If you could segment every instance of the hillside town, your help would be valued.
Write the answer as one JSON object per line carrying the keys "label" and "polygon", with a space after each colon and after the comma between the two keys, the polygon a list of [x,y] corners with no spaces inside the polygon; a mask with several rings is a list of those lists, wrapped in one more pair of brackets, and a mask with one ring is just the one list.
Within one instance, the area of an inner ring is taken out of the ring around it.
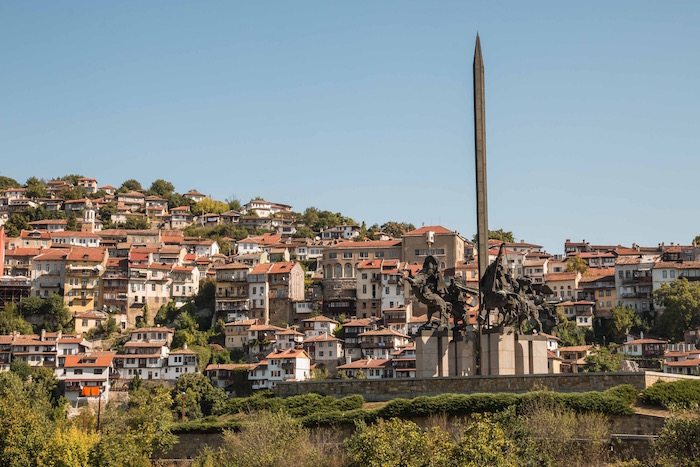
{"label": "hillside town", "polygon": [[[246,203],[217,201],[194,189],[179,195],[170,183],[159,179],[147,191],[133,179],[116,188],[88,177],[70,176],[48,181],[32,178],[23,185],[3,176],[0,197],[1,312],[0,369],[7,371],[14,361],[49,368],[64,385],[65,396],[72,402],[87,399],[109,400],[111,389],[121,387],[137,378],[171,384],[182,375],[201,372],[217,387],[234,393],[235,379],[243,372],[251,389],[273,389],[281,382],[323,378],[392,379],[416,378],[416,332],[430,324],[424,307],[403,280],[418,273],[428,255],[436,258],[446,281],[459,277],[470,287],[479,287],[475,243],[460,233],[438,225],[417,227],[394,222],[368,227],[344,216],[311,208],[296,214],[291,205],[255,198]],[[510,274],[549,287],[548,302],[561,318],[546,334],[549,373],[587,371],[603,347],[610,350],[631,369],[650,368],[673,374],[700,375],[700,329],[697,322],[675,323],[688,329],[660,325],[666,304],[661,295],[700,278],[700,246],[695,244],[599,245],[566,239],[561,254],[549,254],[538,244],[515,240],[510,232],[496,231],[489,240],[489,260],[494,261],[503,244],[503,264]],[[467,325],[477,327],[478,301],[471,302]]]}

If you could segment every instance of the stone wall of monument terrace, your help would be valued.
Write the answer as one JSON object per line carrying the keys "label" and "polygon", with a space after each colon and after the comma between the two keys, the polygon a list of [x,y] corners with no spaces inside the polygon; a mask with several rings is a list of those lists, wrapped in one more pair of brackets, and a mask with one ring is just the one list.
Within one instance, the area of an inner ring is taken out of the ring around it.
{"label": "stone wall of monument terrace", "polygon": [[660,379],[666,380],[673,375],[654,372],[637,372],[635,373],[588,373],[460,377],[430,378],[420,378],[401,380],[392,379],[382,380],[328,380],[278,383],[275,391],[277,396],[286,397],[308,393],[315,393],[340,397],[356,394],[360,394],[369,402],[387,401],[396,398],[411,398],[421,396],[434,396],[446,393],[497,393],[502,392],[519,393],[545,388],[559,392],[572,392],[603,391],[624,384],[629,384],[640,391]]}

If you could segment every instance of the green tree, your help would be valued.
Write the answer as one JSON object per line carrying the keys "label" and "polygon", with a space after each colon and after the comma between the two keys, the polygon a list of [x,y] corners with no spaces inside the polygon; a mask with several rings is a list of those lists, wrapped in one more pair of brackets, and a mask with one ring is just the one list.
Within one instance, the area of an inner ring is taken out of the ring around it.
{"label": "green tree", "polygon": [[89,460],[91,451],[98,441],[100,436],[96,433],[91,433],[79,429],[74,424],[64,429],[57,427],[54,431],[50,441],[39,456],[38,465],[45,467],[86,467],[90,466]]}
{"label": "green tree", "polygon": [[22,334],[32,334],[33,330],[31,324],[24,320],[17,310],[16,304],[10,303],[2,310],[0,310],[0,334],[6,335],[16,331],[20,332]]}
{"label": "green tree", "polygon": [[436,428],[424,432],[414,422],[393,418],[388,421],[380,420],[372,425],[367,425],[363,421],[357,422],[354,434],[345,441],[350,466],[389,467],[448,466],[453,447],[449,434]]}
{"label": "green tree", "polygon": [[[502,228],[497,230],[489,230],[489,239],[499,240],[503,242],[512,243],[515,241],[513,233],[510,231],[504,231]],[[471,240],[475,243],[479,242],[478,241],[478,236],[476,233]]]}
{"label": "green tree", "polygon": [[685,278],[681,278],[670,283],[664,283],[654,293],[654,302],[659,306],[665,308],[657,320],[657,332],[668,339],[682,341],[684,330],[693,329],[700,326],[700,283],[695,282],[691,283]]}
{"label": "green tree", "polygon": [[150,227],[148,219],[144,216],[138,216],[132,215],[127,217],[127,219],[123,226],[126,230],[146,230]]}
{"label": "green tree", "polygon": [[204,214],[212,213],[219,214],[223,213],[229,210],[229,205],[224,202],[214,200],[210,198],[206,198],[194,204],[196,205],[192,209],[193,214],[197,216]]}
{"label": "green tree", "polygon": [[310,228],[306,226],[301,226],[296,229],[296,231],[293,236],[296,238],[314,238],[316,235],[314,231]]}
{"label": "green tree", "polygon": [[75,214],[72,212],[67,213],[67,217],[66,230],[71,231],[77,231],[77,222]]}
{"label": "green tree", "polygon": [[615,342],[621,343],[625,338],[626,333],[635,328],[640,326],[641,321],[638,315],[630,307],[616,306],[611,311],[610,329],[611,333],[611,338]]}
{"label": "green tree", "polygon": [[230,200],[227,200],[229,207],[230,210],[235,210],[233,211],[241,212],[243,208],[239,200],[238,200],[234,198]]}
{"label": "green tree", "polygon": [[65,200],[69,200],[82,199],[86,197],[86,193],[84,187],[80,186],[74,186],[72,187],[63,188],[58,194],[58,198]]}
{"label": "green tree", "polygon": [[174,186],[171,182],[161,179],[157,179],[151,184],[148,194],[153,195],[159,196],[166,199],[174,192]]}
{"label": "green tree", "polygon": [[42,181],[35,177],[31,177],[26,181],[26,185],[27,190],[26,195],[30,198],[43,198],[47,196],[47,190],[46,185]]}
{"label": "green tree", "polygon": [[653,442],[652,446],[655,452],[661,461],[657,465],[692,466],[696,466],[700,465],[700,410],[697,409],[686,412],[675,412],[673,416],[666,419],[664,426],[661,430],[657,439]]}
{"label": "green tree", "polygon": [[38,396],[32,390],[32,385],[27,385],[15,374],[11,372],[0,373],[0,466],[29,466],[36,465],[36,460],[44,450],[48,443],[51,435],[51,425],[47,416],[48,404],[46,399],[43,407],[40,400],[32,400],[32,396]]}
{"label": "green tree", "polygon": [[174,421],[171,409],[173,401],[169,390],[162,386],[155,386],[149,389],[142,387],[129,393],[128,411],[109,404],[104,416],[104,421],[101,425],[102,435],[99,441],[93,448],[90,454],[90,465],[109,466],[151,466],[150,458],[155,454],[161,454],[174,445],[178,438],[171,432]]}
{"label": "green tree", "polygon": [[381,230],[389,235],[394,238],[401,238],[405,233],[410,231],[415,230],[415,226],[410,223],[389,221],[385,223],[381,226]]}
{"label": "green tree", "polygon": [[623,358],[623,355],[618,353],[613,353],[606,347],[602,347],[593,349],[590,354],[585,357],[584,372],[613,372],[618,371],[621,362]]}
{"label": "green tree", "polygon": [[4,176],[0,176],[0,190],[5,190],[9,188],[20,188],[21,184],[14,179]]}
{"label": "green tree", "polygon": [[143,190],[142,185],[137,180],[133,179],[129,179],[125,181],[124,181],[118,190],[121,194],[122,193],[130,191],[139,191]]}
{"label": "green tree", "polygon": [[[183,392],[187,394],[189,391],[197,408],[195,413],[206,416],[222,413],[228,398],[224,392],[219,388],[214,387],[208,377],[200,373],[198,374],[189,373],[181,376],[177,379],[175,387],[172,392],[173,404],[173,409],[176,413],[181,405],[181,397]],[[186,410],[186,414],[189,418],[192,414]]]}
{"label": "green tree", "polygon": [[300,422],[284,412],[272,413],[263,411],[255,413],[247,417],[238,434],[231,431],[225,432],[222,447],[217,451],[207,449],[194,465],[198,467],[224,465],[228,467],[267,467],[285,465],[304,467],[323,466],[327,458],[311,441],[309,431],[302,426]]}
{"label": "green tree", "polygon": [[182,195],[177,193],[172,193],[168,198],[168,206],[170,210],[176,207],[185,206],[190,206],[191,209],[196,203],[193,200]]}
{"label": "green tree", "polygon": [[579,256],[574,256],[567,259],[566,264],[566,272],[579,272],[582,276],[586,274],[589,268],[586,262]]}
{"label": "green tree", "polygon": [[111,216],[117,212],[118,208],[116,203],[110,202],[100,207],[98,211],[98,215],[101,220],[105,223],[107,222],[111,222]]}
{"label": "green tree", "polygon": [[518,465],[517,455],[518,451],[514,442],[510,438],[501,424],[488,414],[474,414],[458,437],[455,448],[452,450],[450,458],[453,465],[474,467],[489,466],[503,466]]}
{"label": "green tree", "polygon": [[84,178],[84,176],[80,174],[68,174],[70,175],[65,175],[61,177],[59,177],[59,180],[62,180],[67,182],[71,184],[72,185],[78,185],[78,179],[83,178]]}
{"label": "green tree", "polygon": [[16,237],[20,235],[22,230],[28,230],[29,227],[27,219],[24,215],[18,214],[12,214],[4,225],[5,231],[7,237]]}
{"label": "green tree", "polygon": [[553,331],[560,340],[562,346],[571,346],[582,345],[586,343],[585,339],[585,335],[581,328],[572,320],[567,319],[560,311],[558,314],[558,324],[553,329]]}

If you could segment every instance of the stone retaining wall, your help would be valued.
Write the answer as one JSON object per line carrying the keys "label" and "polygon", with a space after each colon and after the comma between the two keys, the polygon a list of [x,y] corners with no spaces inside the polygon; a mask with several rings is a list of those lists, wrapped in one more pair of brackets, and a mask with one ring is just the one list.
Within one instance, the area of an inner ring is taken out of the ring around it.
{"label": "stone retaining wall", "polygon": [[506,392],[517,393],[545,387],[553,391],[566,392],[603,391],[622,384],[629,384],[641,391],[658,380],[680,379],[675,375],[653,372],[631,372],[627,373],[584,373],[461,377],[370,380],[326,380],[278,383],[275,391],[277,396],[286,397],[311,392],[339,397],[356,394],[360,394],[369,402],[385,401],[397,398],[411,398],[419,396],[433,396],[445,393],[455,393]]}

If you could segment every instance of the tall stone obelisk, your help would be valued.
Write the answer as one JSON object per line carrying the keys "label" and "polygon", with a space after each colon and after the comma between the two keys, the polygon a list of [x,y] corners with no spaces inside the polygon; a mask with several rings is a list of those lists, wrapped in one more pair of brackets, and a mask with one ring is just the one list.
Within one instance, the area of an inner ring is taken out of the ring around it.
{"label": "tall stone obelisk", "polygon": [[483,277],[489,263],[488,246],[489,233],[488,226],[487,185],[485,139],[485,103],[484,80],[484,68],[479,36],[477,32],[473,66],[474,114],[476,194],[477,210],[478,264],[479,278]]}

